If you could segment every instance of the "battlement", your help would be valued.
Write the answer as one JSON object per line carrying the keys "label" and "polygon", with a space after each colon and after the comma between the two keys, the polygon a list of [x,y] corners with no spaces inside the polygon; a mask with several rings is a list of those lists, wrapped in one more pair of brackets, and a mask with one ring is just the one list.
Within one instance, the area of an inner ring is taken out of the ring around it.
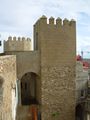
{"label": "battlement", "polygon": [[[48,65],[53,64],[57,64],[61,62],[61,63],[64,62],[68,64],[68,63],[73,62],[75,61],[75,57],[76,53],[75,54],[76,48],[76,23],[74,19],[73,21],[73,19],[69,21],[69,20],[65,18],[63,21],[61,18],[57,18],[55,21],[55,18],[51,17],[48,20],[46,16],[42,16],[36,23],[34,27],[34,49],[36,50],[40,50],[44,59],[44,64],[46,65],[47,63],[46,62],[48,59]],[[55,59],[58,58],[58,60]],[[47,54],[48,52],[48,56]],[[45,55],[46,53],[46,57]],[[60,55],[60,59],[59,57]]]}
{"label": "battlement", "polygon": [[30,38],[20,37],[16,38],[18,37],[13,37],[9,36],[7,41],[4,42],[4,50],[7,51],[30,51],[31,49],[31,39]]}
{"label": "battlement", "polygon": [[29,41],[30,43],[31,39],[30,38],[20,37],[16,38],[18,37],[13,37],[9,36],[7,41],[5,42],[11,41],[12,42],[16,41],[16,42]]}
{"label": "battlement", "polygon": [[63,26],[61,27],[66,26],[70,26],[71,27],[76,25],[76,21],[73,19],[69,20],[65,18],[63,21],[60,17],[59,19],[59,17],[56,19],[52,17],[51,16],[48,20],[47,17],[43,15],[39,20],[38,18],[38,22],[37,20],[36,24],[41,23],[45,25],[46,24],[47,25],[51,25],[60,26],[58,27]]}

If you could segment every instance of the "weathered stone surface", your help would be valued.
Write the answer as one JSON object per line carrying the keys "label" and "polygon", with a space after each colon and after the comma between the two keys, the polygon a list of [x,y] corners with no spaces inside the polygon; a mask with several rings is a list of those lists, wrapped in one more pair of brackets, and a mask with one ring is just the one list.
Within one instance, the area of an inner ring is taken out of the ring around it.
{"label": "weathered stone surface", "polygon": [[42,119],[44,120],[48,119],[46,120],[54,119],[53,116],[53,114],[58,113],[58,115],[56,115],[56,119],[59,120],[67,120],[72,119],[72,120],[74,119],[75,107],[74,109],[75,103],[75,72],[73,68],[74,66],[73,67],[69,66],[61,66],[60,68],[58,67],[44,67],[42,73],[42,77],[43,75],[42,80],[42,113],[43,111],[42,117],[43,115]]}
{"label": "weathered stone surface", "polygon": [[60,19],[57,23],[57,19],[56,21],[56,24],[54,24],[54,18],[49,19],[49,24],[47,24],[47,18],[45,17],[40,19],[37,22],[34,26],[34,34],[35,40],[34,38],[35,44],[35,49],[40,51],[40,61],[41,71],[41,93],[42,113],[42,120],[52,120],[52,114],[54,113],[58,113],[57,117],[59,117],[55,119],[60,120],[75,120],[75,75],[76,49],[76,26],[75,21],[68,21],[66,18],[63,22],[63,25]]}
{"label": "weathered stone surface", "polygon": [[13,54],[12,56],[0,56],[0,77],[1,77],[3,81],[2,86],[2,91],[0,91],[1,92],[2,92],[0,95],[2,95],[2,101],[0,98],[1,104],[0,110],[1,110],[0,116],[0,120],[12,120],[12,85],[14,85],[16,80],[16,58]]}

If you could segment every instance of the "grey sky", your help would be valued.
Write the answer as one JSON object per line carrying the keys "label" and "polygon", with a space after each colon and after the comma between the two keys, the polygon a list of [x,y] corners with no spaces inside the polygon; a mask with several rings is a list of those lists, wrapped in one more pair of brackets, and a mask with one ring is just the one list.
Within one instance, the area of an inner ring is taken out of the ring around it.
{"label": "grey sky", "polygon": [[77,51],[86,50],[87,46],[89,51],[90,49],[89,50],[90,42],[90,26],[89,28],[90,24],[90,0],[0,0],[0,29],[1,39],[7,39],[8,36],[23,36],[32,38],[33,34],[32,35],[33,29],[33,25],[39,17],[41,17],[43,14],[47,16],[48,17],[52,16],[56,18],[59,17],[63,18],[62,19],[66,18],[70,19],[69,20],[73,18],[74,19],[77,21]]}

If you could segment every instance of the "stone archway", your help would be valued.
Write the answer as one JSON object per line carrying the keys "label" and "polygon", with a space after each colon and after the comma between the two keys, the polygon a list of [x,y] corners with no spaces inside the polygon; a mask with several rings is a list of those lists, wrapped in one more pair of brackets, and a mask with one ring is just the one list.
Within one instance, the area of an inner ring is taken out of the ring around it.
{"label": "stone archway", "polygon": [[75,117],[76,115],[76,120],[84,120],[84,110],[81,104],[79,104],[76,106],[76,110]]}
{"label": "stone archway", "polygon": [[37,74],[32,72],[27,72],[29,73],[24,74],[21,79],[21,103],[22,105],[26,105],[37,104],[38,103],[36,97],[36,90],[37,84],[36,86],[37,80],[38,75]]}

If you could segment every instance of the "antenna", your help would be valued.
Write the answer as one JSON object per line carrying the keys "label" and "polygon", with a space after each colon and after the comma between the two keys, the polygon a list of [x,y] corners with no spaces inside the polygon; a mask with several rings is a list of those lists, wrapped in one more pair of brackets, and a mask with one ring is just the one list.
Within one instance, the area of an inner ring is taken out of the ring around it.
{"label": "antenna", "polygon": [[83,51],[81,51],[81,56],[83,60]]}
{"label": "antenna", "polygon": [[2,45],[1,38],[1,33],[0,36],[0,47]]}

